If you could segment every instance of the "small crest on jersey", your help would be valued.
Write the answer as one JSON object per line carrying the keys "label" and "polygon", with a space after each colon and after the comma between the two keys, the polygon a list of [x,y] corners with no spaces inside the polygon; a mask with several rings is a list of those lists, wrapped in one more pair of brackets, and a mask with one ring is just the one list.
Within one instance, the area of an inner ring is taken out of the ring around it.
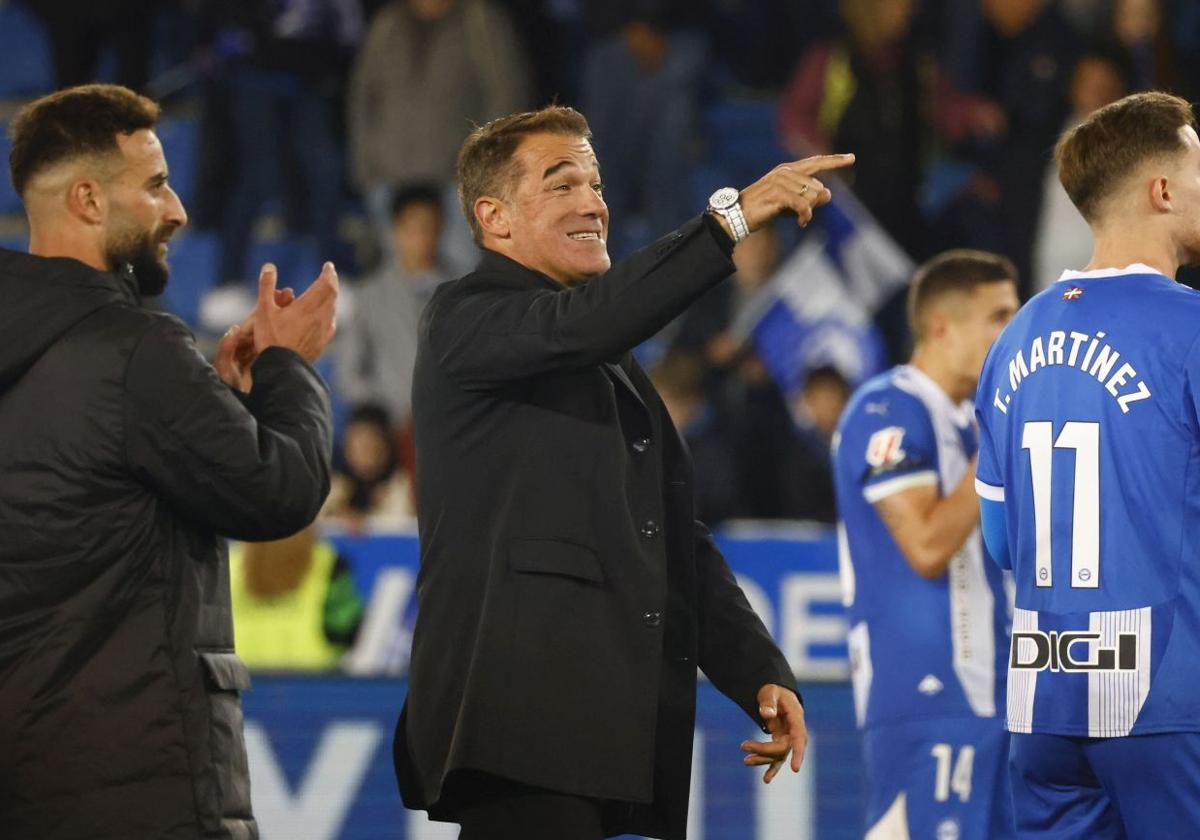
{"label": "small crest on jersey", "polygon": [[960,840],[961,834],[961,829],[958,821],[954,818],[946,818],[939,823],[936,829],[936,840]]}
{"label": "small crest on jersey", "polygon": [[1069,289],[1063,293],[1062,298],[1063,300],[1072,301],[1076,300],[1082,296],[1083,292],[1082,288],[1076,286]]}
{"label": "small crest on jersey", "polygon": [[901,446],[905,431],[902,427],[892,426],[877,431],[869,439],[866,456],[867,461],[870,466],[876,468],[895,466],[903,461],[905,454]]}
{"label": "small crest on jersey", "polygon": [[887,400],[877,402],[868,402],[865,406],[865,412],[868,414],[877,414],[881,416],[887,416],[889,405]]}
{"label": "small crest on jersey", "polygon": [[927,696],[933,696],[941,692],[944,687],[943,683],[933,674],[928,674],[922,679],[918,685],[918,691]]}

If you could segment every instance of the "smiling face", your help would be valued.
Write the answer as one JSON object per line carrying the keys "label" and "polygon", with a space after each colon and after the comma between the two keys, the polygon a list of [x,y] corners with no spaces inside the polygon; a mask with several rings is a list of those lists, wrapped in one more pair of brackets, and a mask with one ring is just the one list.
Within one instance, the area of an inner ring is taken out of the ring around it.
{"label": "smiling face", "polygon": [[608,270],[611,264],[607,249],[609,214],[603,199],[598,163],[590,143],[585,138],[539,132],[526,137],[517,148],[513,158],[520,174],[509,195],[503,199],[505,225],[501,228],[502,252],[521,264],[544,274],[562,285],[575,285]]}
{"label": "smiling face", "polygon": [[142,130],[117,137],[120,157],[113,175],[104,185],[109,201],[104,247],[105,258],[113,271],[127,263],[132,265],[142,295],[158,295],[165,287],[169,271],[167,263],[167,242],[188,220],[179,198],[167,182],[167,167],[160,142],[153,131]]}

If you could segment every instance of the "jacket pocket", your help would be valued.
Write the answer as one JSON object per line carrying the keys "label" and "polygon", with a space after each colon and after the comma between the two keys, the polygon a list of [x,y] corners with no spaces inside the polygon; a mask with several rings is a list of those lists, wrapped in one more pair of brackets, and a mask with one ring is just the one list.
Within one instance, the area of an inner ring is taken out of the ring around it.
{"label": "jacket pocket", "polygon": [[210,711],[209,738],[211,769],[215,777],[217,798],[217,815],[221,824],[251,818],[249,775],[243,731],[243,718],[239,692],[251,688],[250,674],[246,666],[236,654],[231,652],[202,652],[198,654],[205,675]]}
{"label": "jacket pocket", "polygon": [[525,573],[560,575],[594,583],[602,583],[604,579],[603,569],[595,550],[576,543],[556,539],[540,538],[518,538],[511,540],[509,548],[509,565],[512,570]]}

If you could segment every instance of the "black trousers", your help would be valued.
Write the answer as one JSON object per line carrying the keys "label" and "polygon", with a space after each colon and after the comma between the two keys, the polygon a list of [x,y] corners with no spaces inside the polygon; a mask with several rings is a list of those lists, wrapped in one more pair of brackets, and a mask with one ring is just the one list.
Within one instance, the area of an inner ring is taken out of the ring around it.
{"label": "black trousers", "polygon": [[462,828],[458,840],[602,840],[605,836],[602,825],[602,804],[597,800],[508,783],[489,784],[486,792],[461,809],[458,816]]}

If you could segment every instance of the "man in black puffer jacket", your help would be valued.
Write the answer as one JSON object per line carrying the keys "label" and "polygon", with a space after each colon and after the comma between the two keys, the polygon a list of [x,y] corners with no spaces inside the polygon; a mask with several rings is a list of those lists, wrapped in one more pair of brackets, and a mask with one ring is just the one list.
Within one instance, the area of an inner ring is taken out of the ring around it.
{"label": "man in black puffer jacket", "polygon": [[249,686],[248,672],[234,652],[225,538],[272,540],[299,530],[315,517],[328,491],[332,425],[326,389],[310,365],[332,337],[337,280],[331,264],[303,297],[275,291],[274,268],[264,268],[256,312],[222,339],[215,369],[200,355],[188,330],[174,317],[140,308],[140,298],[160,292],[166,281],[166,242],[187,218],[168,183],[153,102],[117,86],[93,85],[62,91],[30,104],[13,120],[11,174],[31,222],[30,254],[0,251],[0,837],[9,840],[129,838],[256,838],[251,812],[239,693]]}

